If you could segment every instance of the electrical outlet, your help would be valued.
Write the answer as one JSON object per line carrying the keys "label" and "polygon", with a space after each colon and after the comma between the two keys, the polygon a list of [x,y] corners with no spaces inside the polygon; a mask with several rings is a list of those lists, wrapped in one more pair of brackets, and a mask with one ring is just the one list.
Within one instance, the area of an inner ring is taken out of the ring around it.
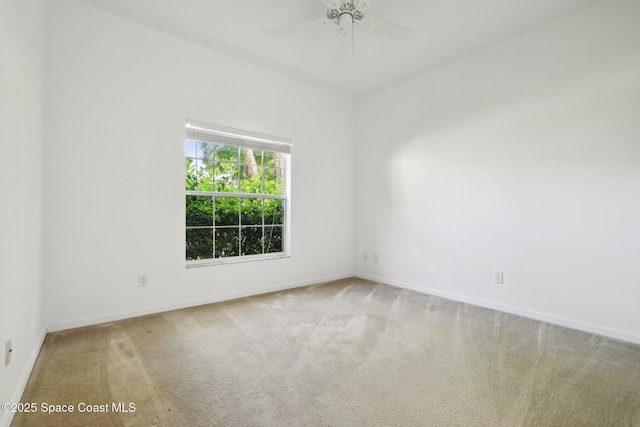
{"label": "electrical outlet", "polygon": [[363,253],[363,261],[368,261],[368,255],[365,251],[365,253]]}
{"label": "electrical outlet", "polygon": [[11,340],[7,340],[5,344],[5,366],[7,366],[10,364],[11,358],[11,354],[13,350]]}
{"label": "electrical outlet", "polygon": [[138,286],[141,287],[145,287],[149,285],[148,278],[149,277],[145,274],[139,274],[138,277]]}
{"label": "electrical outlet", "polygon": [[503,272],[498,270],[495,270],[494,273],[494,283],[498,284],[502,284],[503,282]]}
{"label": "electrical outlet", "polygon": [[374,263],[379,263],[379,258],[378,254],[374,254]]}

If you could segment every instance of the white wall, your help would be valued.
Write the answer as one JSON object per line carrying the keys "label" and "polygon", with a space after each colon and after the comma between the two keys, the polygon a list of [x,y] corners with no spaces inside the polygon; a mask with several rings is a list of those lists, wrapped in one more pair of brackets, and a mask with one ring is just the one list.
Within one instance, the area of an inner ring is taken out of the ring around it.
{"label": "white wall", "polygon": [[[0,355],[0,402],[17,402],[31,370],[44,335],[42,271],[43,260],[42,249],[43,192],[42,153],[42,4],[37,0],[0,0]],[[10,339],[13,344],[12,360],[9,366],[5,368],[5,342]],[[10,415],[0,411],[0,426],[9,425]]]}
{"label": "white wall", "polygon": [[[357,111],[357,270],[360,275],[634,341],[640,343],[640,40],[640,3],[636,1],[606,1],[425,73],[416,78],[360,100]],[[504,270],[504,285],[493,284],[493,270]],[[380,263],[372,263],[372,254],[378,252]],[[361,259],[364,252],[369,254],[368,262]]]}
{"label": "white wall", "polygon": [[[169,308],[213,301],[354,274],[354,109],[352,101],[289,78],[67,0],[47,2],[46,41],[46,112],[47,152],[46,175],[46,278],[47,318],[53,330]],[[184,259],[184,125],[187,118],[254,131],[293,138],[292,177],[292,257],[287,259],[186,269]],[[137,286],[138,272],[149,274],[150,286],[142,289]]]}

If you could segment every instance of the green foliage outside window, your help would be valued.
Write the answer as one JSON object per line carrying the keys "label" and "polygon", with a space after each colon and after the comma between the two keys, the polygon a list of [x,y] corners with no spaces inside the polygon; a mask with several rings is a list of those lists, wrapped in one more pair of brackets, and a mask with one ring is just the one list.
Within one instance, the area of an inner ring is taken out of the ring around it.
{"label": "green foliage outside window", "polygon": [[200,193],[186,195],[186,260],[196,260],[283,252],[284,210],[283,184],[284,166],[282,154],[272,152],[205,143],[187,140],[187,154],[185,166],[186,178],[186,190]]}

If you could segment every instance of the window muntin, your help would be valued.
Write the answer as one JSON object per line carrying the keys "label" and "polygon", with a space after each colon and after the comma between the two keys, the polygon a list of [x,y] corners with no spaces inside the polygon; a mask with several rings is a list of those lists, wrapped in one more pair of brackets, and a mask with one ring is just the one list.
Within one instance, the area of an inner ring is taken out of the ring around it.
{"label": "window muntin", "polygon": [[254,133],[248,138],[230,138],[228,131],[223,135],[191,130],[188,125],[185,162],[186,208],[186,258],[188,265],[229,262],[287,256],[288,213],[288,183],[289,145],[284,145],[280,142],[269,142],[255,141]]}

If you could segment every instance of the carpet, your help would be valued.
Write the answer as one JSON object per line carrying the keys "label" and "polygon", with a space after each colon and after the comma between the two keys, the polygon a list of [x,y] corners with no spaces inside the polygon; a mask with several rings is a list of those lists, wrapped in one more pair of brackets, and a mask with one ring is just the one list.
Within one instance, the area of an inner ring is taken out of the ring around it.
{"label": "carpet", "polygon": [[[640,426],[640,347],[599,336],[399,288],[355,278],[48,334],[21,401],[35,404],[35,412],[16,414],[12,426],[425,426]],[[62,412],[62,405],[70,405],[75,412]]]}

